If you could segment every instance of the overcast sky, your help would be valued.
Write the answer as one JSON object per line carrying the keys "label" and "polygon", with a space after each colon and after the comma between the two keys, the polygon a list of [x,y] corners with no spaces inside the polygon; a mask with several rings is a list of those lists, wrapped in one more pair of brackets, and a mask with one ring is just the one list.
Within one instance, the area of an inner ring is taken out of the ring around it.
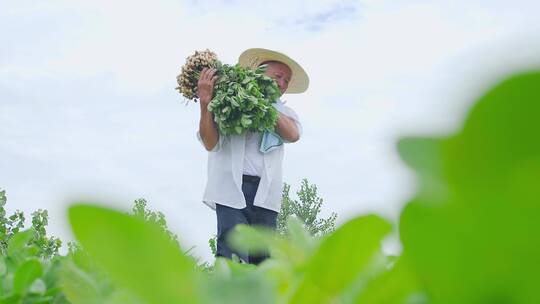
{"label": "overcast sky", "polygon": [[[283,97],[299,115],[304,127],[304,134],[300,141],[286,146],[283,179],[296,191],[303,177],[316,184],[325,201],[323,215],[337,212],[339,224],[356,215],[375,212],[397,223],[400,207],[414,193],[415,177],[400,161],[395,149],[395,140],[404,135],[446,134],[457,128],[469,106],[482,91],[513,71],[540,67],[540,1],[384,1],[234,1],[0,1],[0,189],[7,190],[9,211],[22,210],[30,217],[30,212],[40,208],[48,209],[50,214],[49,232],[67,241],[72,239],[65,215],[66,207],[74,201],[90,201],[127,210],[135,198],[146,197],[152,210],[164,211],[171,229],[178,234],[184,247],[196,246],[193,253],[204,260],[212,260],[207,241],[216,231],[215,213],[201,202],[205,181],[207,153],[195,137],[199,116],[199,105],[185,104],[175,89],[175,78],[188,55],[197,50],[212,49],[224,63],[236,63],[239,54],[247,48],[262,47],[283,51],[298,61],[312,78],[308,93]],[[395,242],[388,242],[384,250],[394,254],[400,250]]]}

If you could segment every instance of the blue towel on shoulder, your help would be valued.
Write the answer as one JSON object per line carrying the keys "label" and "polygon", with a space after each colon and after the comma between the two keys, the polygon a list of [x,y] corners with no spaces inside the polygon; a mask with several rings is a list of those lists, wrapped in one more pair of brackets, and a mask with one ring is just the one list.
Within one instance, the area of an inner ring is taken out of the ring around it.
{"label": "blue towel on shoulder", "polygon": [[271,152],[272,151],[276,149],[284,143],[282,137],[281,139],[280,135],[274,132],[265,131],[262,136],[261,139],[260,148],[260,152],[265,153]]}

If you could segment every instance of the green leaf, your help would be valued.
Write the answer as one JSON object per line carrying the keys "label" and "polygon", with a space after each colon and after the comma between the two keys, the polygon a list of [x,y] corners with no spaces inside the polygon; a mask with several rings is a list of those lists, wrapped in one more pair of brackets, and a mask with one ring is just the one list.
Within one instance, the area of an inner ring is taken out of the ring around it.
{"label": "green leaf", "polygon": [[112,304],[146,304],[146,302],[142,301],[134,296],[133,293],[128,292],[120,290],[115,290],[112,294],[108,296],[106,300],[103,302],[99,302],[97,303]]}
{"label": "green leaf", "polygon": [[74,234],[83,246],[110,275],[114,282],[132,292],[150,303],[195,303],[199,302],[194,271],[194,262],[181,251],[159,228],[120,212],[100,207],[88,205],[76,205],[69,208],[69,218]]}
{"label": "green leaf", "polygon": [[43,274],[43,268],[41,262],[37,259],[33,258],[28,260],[21,265],[16,271],[14,277],[13,285],[13,289],[14,293],[19,294],[25,294],[28,289],[33,282]]}
{"label": "green leaf", "polygon": [[232,247],[245,253],[250,251],[254,253],[260,253],[266,251],[271,246],[274,232],[270,230],[263,227],[254,227],[246,225],[240,224],[241,225],[236,225],[234,229],[230,234],[227,240]]}
{"label": "green leaf", "polygon": [[7,271],[7,267],[3,256],[0,256],[0,277],[6,275]]}
{"label": "green leaf", "polygon": [[359,304],[364,303],[377,303],[381,304],[388,303],[428,303],[426,297],[423,293],[423,289],[419,283],[413,268],[409,264],[405,257],[401,256],[392,268],[377,275],[366,283],[360,294],[358,294],[354,302]]}
{"label": "green leaf", "polygon": [[91,276],[81,269],[76,266],[73,262],[69,260],[62,264],[61,273],[61,282],[62,290],[70,302],[77,304],[80,303],[102,303],[103,299],[98,284]]}
{"label": "green leaf", "polygon": [[17,294],[10,296],[2,299],[1,303],[4,304],[17,304],[21,303],[21,295]]}
{"label": "green leaf", "polygon": [[28,290],[30,293],[39,294],[44,294],[47,288],[46,287],[45,282],[41,279],[38,278],[32,283]]}
{"label": "green leaf", "polygon": [[28,230],[16,233],[10,240],[9,242],[7,251],[8,255],[14,255],[28,244],[28,242],[32,239],[34,231],[30,229],[31,230]]}
{"label": "green leaf", "polygon": [[441,196],[446,195],[448,191],[447,186],[442,180],[443,172],[443,161],[441,158],[441,152],[443,148],[442,140],[434,138],[414,138],[410,137],[399,140],[397,147],[400,156],[410,167],[414,169],[420,177],[420,186],[419,192],[424,196],[428,196],[433,200],[439,200]]}
{"label": "green leaf", "polygon": [[241,120],[241,123],[244,128],[247,128],[250,124],[251,126],[252,121],[253,120],[249,119],[246,115],[244,115]]}
{"label": "green leaf", "polygon": [[440,157],[441,145],[441,140],[433,138],[404,138],[399,140],[398,145],[398,151],[401,157],[406,163],[408,165],[413,168],[419,173],[432,178],[441,176],[442,172],[442,165]]}
{"label": "green leaf", "polygon": [[292,299],[292,303],[325,303],[338,296],[340,292],[350,285],[371,261],[379,250],[381,240],[391,229],[390,224],[376,216],[370,215],[353,219],[342,226],[324,240],[307,265],[305,276]]}
{"label": "green leaf", "polygon": [[311,255],[317,244],[316,240],[312,237],[310,233],[304,227],[302,222],[296,217],[290,216],[287,220],[287,230],[292,243],[303,250],[306,258]]}
{"label": "green leaf", "polygon": [[246,264],[241,264],[221,257],[216,259],[215,273],[209,277],[205,284],[208,291],[202,295],[205,303],[214,303],[233,304],[242,303],[249,304],[254,303],[255,299],[257,303],[266,303],[270,304],[277,303],[272,284],[254,265]]}
{"label": "green leaf", "polygon": [[507,79],[484,94],[471,110],[461,130],[454,135],[436,140],[426,139],[419,149],[401,148],[402,157],[417,171],[421,185],[438,185],[435,191],[422,190],[405,206],[400,219],[400,231],[405,253],[433,303],[540,303],[537,276],[540,270],[540,142],[537,138],[540,127],[540,72],[529,72]]}
{"label": "green leaf", "polygon": [[[292,265],[300,265],[305,263],[306,255],[302,248],[300,248],[294,243],[282,238],[273,230],[263,227],[256,227],[244,225],[237,225],[229,236],[227,240],[231,247],[245,253],[250,252],[255,254],[260,253],[265,253],[270,252],[271,259],[276,259]],[[268,261],[267,259],[264,263]]]}

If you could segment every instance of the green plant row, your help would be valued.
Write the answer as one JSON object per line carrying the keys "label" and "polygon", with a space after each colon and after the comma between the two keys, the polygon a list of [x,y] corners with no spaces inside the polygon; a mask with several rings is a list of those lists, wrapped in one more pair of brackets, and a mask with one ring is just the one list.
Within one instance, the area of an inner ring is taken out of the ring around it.
{"label": "green plant row", "polygon": [[[49,255],[35,245],[35,228],[23,232],[16,216],[7,218],[3,212],[3,250],[0,266],[0,303],[293,303],[540,303],[539,279],[540,265],[540,144],[537,138],[540,127],[540,72],[529,72],[506,79],[483,95],[468,114],[461,129],[449,136],[425,138],[408,137],[399,141],[398,150],[403,160],[418,176],[418,190],[402,209],[398,228],[377,215],[354,216],[326,235],[314,237],[303,220],[293,215],[286,220],[287,234],[238,225],[228,241],[237,250],[249,252],[268,251],[271,257],[257,266],[219,258],[211,271],[201,266],[164,227],[165,223],[159,214],[146,212],[144,204],[138,206],[137,216],[87,203],[75,203],[68,210],[69,223],[80,245],[73,245],[67,256]],[[381,249],[381,242],[397,229],[403,248],[400,256],[385,256]]]}

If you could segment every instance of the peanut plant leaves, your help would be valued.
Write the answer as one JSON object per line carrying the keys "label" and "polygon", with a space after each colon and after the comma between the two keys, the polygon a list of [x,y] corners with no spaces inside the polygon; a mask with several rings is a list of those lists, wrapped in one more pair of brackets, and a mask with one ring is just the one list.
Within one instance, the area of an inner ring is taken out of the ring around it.
{"label": "peanut plant leaves", "polygon": [[69,208],[69,218],[73,232],[82,245],[110,275],[114,282],[132,292],[150,303],[199,303],[198,292],[196,285],[195,268],[194,262],[182,253],[180,249],[167,238],[158,228],[125,214],[108,209],[89,205],[76,205]]}
{"label": "peanut plant leaves", "polygon": [[224,258],[218,257],[216,261],[214,273],[209,276],[205,283],[205,289],[213,291],[211,292],[206,292],[201,295],[204,303],[242,304],[241,303],[249,304],[254,302],[264,304],[272,304],[277,302],[273,284],[262,272],[258,271],[256,266],[248,264],[243,264],[229,260]]}
{"label": "peanut plant leaves", "polygon": [[417,278],[414,270],[410,265],[405,256],[401,256],[389,270],[377,274],[373,279],[369,280],[362,290],[354,300],[354,303],[360,304],[365,303],[377,303],[381,304],[402,303],[429,303]]}
{"label": "peanut plant leaves", "polygon": [[7,250],[8,255],[14,255],[19,251],[25,246],[27,245],[32,238],[34,232],[31,230],[25,230],[27,231],[22,231],[17,233],[10,239]]}
{"label": "peanut plant leaves", "polygon": [[370,215],[356,218],[346,223],[325,239],[322,242],[308,263],[303,281],[292,298],[292,303],[331,303],[345,288],[349,286],[371,261],[379,250],[382,238],[391,231],[391,225],[379,217]]}
{"label": "peanut plant leaves", "polygon": [[27,260],[16,270],[13,281],[13,290],[15,294],[23,295],[30,287],[33,282],[43,274],[43,267],[41,263],[38,259],[33,258]]}
{"label": "peanut plant leaves", "polygon": [[239,135],[247,131],[273,131],[276,124],[278,115],[276,110],[271,104],[275,102],[279,97],[280,93],[274,80],[264,75],[264,71],[259,69],[254,71],[237,65],[232,66],[224,64],[220,68],[218,73],[222,79],[226,76],[226,80],[217,82],[214,89],[215,94],[208,108],[214,115],[220,134],[228,135],[233,134]]}
{"label": "peanut plant leaves", "polygon": [[399,150],[404,160],[417,171],[422,190],[408,203],[401,215],[400,230],[404,251],[431,301],[438,303],[444,302],[461,303],[533,303],[540,302],[537,275],[540,271],[540,175],[540,143],[537,139],[540,128],[540,72],[530,72],[513,77],[499,84],[485,94],[471,110],[461,131],[454,135],[437,140],[427,139],[423,141],[402,141]]}
{"label": "peanut plant leaves", "polygon": [[90,275],[78,267],[73,262],[68,260],[62,265],[61,274],[61,282],[63,291],[71,303],[78,304],[82,304],[101,303],[105,300],[98,285]]}
{"label": "peanut plant leaves", "polygon": [[[198,82],[201,72],[205,68],[215,68],[218,76],[213,89],[213,97],[207,109],[214,115],[214,120],[217,124],[219,133],[223,135],[238,135],[248,131],[274,131],[277,120],[277,110],[272,107],[267,111],[268,106],[279,98],[281,93],[276,82],[271,78],[265,75],[266,67],[260,67],[255,70],[237,65],[222,64],[215,53],[207,49],[203,51],[197,51],[192,55],[188,57],[177,78],[178,87],[176,88],[186,99],[197,101]],[[242,118],[247,114],[263,118],[249,121]],[[224,110],[227,106],[231,110]]]}

